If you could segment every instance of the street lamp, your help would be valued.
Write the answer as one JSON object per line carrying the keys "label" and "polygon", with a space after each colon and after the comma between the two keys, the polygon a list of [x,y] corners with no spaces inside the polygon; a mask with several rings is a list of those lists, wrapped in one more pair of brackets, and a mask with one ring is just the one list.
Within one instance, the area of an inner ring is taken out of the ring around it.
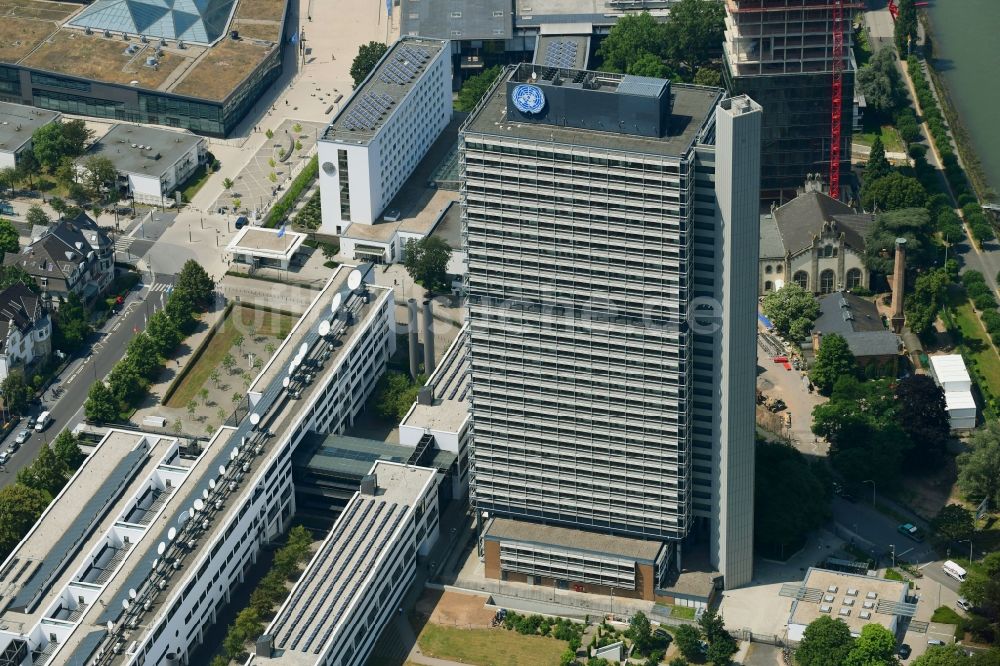
{"label": "street lamp", "polygon": [[895,556],[895,548],[894,544],[890,544],[891,553],[892,561],[892,567],[894,568],[896,567]]}
{"label": "street lamp", "polygon": [[959,539],[958,543],[963,543],[968,542],[970,547],[969,554],[969,560],[970,566],[973,561],[973,543],[971,537],[970,539],[960,540]]}
{"label": "street lamp", "polygon": [[865,480],[861,482],[864,483],[871,483],[872,485],[873,498],[872,502],[874,507],[876,503],[876,492],[875,481],[873,480]]}

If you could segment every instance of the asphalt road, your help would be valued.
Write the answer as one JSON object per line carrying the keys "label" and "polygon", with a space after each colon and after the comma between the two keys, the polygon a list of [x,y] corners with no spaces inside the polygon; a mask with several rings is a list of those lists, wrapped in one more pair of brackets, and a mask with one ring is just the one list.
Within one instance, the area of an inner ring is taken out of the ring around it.
{"label": "asphalt road", "polygon": [[[7,473],[0,473],[0,487],[13,483],[19,470],[31,464],[43,445],[49,443],[65,428],[72,428],[83,419],[82,408],[90,388],[97,377],[104,378],[121,357],[126,346],[134,334],[145,329],[147,316],[159,308],[166,295],[165,291],[151,291],[149,284],[144,284],[143,288],[130,294],[121,312],[109,319],[104,328],[92,335],[90,349],[69,364],[42,398],[42,406],[33,406],[28,414],[37,416],[42,410],[50,410],[53,421],[43,433],[33,432],[30,438],[12,457],[5,466]],[[22,428],[19,424],[0,444],[0,449],[6,450]],[[172,284],[174,277],[170,275],[156,275],[155,285]],[[57,397],[53,397],[52,388],[60,388],[64,391]],[[22,423],[26,429],[26,418]]]}

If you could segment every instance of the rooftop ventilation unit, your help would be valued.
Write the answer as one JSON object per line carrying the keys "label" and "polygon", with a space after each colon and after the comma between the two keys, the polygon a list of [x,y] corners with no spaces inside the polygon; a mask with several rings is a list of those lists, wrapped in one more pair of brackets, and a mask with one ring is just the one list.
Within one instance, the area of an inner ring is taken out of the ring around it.
{"label": "rooftop ventilation unit", "polygon": [[377,476],[373,474],[368,474],[361,479],[360,490],[361,495],[370,496],[375,496],[377,489]]}
{"label": "rooftop ventilation unit", "polygon": [[103,36],[106,38],[110,38],[111,36],[111,31],[107,29],[106,28],[103,32]]}

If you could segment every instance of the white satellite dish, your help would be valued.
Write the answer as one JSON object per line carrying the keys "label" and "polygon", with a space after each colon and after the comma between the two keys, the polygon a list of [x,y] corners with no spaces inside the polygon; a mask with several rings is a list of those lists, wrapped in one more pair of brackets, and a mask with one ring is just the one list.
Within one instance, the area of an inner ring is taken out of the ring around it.
{"label": "white satellite dish", "polygon": [[122,601],[122,605],[125,610],[129,609],[130,603],[128,599],[123,599]]}
{"label": "white satellite dish", "polygon": [[331,305],[331,309],[334,314],[337,313],[342,303],[343,298],[341,293],[337,292],[334,296]]}
{"label": "white satellite dish", "polygon": [[218,472],[220,476],[225,476],[226,472],[227,471],[225,466],[224,465],[220,465],[218,469]]}
{"label": "white satellite dish", "polygon": [[196,509],[194,508],[190,508],[188,514],[190,519],[194,518],[197,513]]}
{"label": "white satellite dish", "polygon": [[151,569],[155,571],[156,568],[159,563],[159,558],[154,558],[153,563],[152,561]]}
{"label": "white satellite dish", "polygon": [[128,594],[129,598],[133,600],[137,598],[137,594],[136,589],[133,588],[129,589]]}
{"label": "white satellite dish", "polygon": [[108,632],[110,633],[114,631],[114,622],[110,621],[108,621],[106,627]]}
{"label": "white satellite dish", "polygon": [[216,482],[214,479],[210,479],[209,482],[209,488],[213,490],[214,490],[216,486]]}
{"label": "white satellite dish", "polygon": [[287,389],[289,386],[291,381],[290,377],[287,377],[283,378],[282,383],[283,388]]}
{"label": "white satellite dish", "polygon": [[360,287],[362,280],[362,274],[358,269],[354,269],[349,275],[347,281],[348,288],[352,290],[352,291],[357,289]]}
{"label": "white satellite dish", "polygon": [[254,413],[250,415],[250,420],[251,424],[255,426],[259,424],[261,418],[259,414],[255,413]]}
{"label": "white satellite dish", "polygon": [[203,510],[205,506],[203,500],[200,499],[196,499],[194,503],[194,509],[199,512]]}
{"label": "white satellite dish", "polygon": [[303,357],[308,353],[309,347],[307,343],[303,342],[299,347],[298,356]]}
{"label": "white satellite dish", "polygon": [[179,525],[183,526],[189,519],[189,515],[187,511],[183,511],[178,517],[177,521]]}
{"label": "white satellite dish", "polygon": [[210,494],[208,489],[204,489],[202,494],[202,498],[207,500]]}
{"label": "white satellite dish", "polygon": [[161,556],[165,553],[166,549],[166,544],[162,542],[160,542],[157,547],[157,554]]}
{"label": "white satellite dish", "polygon": [[298,356],[291,361],[290,368],[293,373],[300,364],[301,362]]}
{"label": "white satellite dish", "polygon": [[171,527],[168,531],[167,535],[168,541],[172,541],[176,538],[177,534],[177,530],[175,528]]}
{"label": "white satellite dish", "polygon": [[318,334],[322,337],[326,337],[330,332],[331,326],[329,321],[323,320],[319,325],[318,330]]}
{"label": "white satellite dish", "polygon": [[239,453],[239,449],[238,447],[234,447],[231,451],[231,452],[230,456],[231,460],[235,460],[238,457]]}

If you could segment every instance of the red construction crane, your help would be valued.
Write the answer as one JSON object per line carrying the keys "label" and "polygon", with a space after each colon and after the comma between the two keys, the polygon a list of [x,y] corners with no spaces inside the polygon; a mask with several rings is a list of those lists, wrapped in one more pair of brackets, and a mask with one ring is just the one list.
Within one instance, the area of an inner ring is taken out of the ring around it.
{"label": "red construction crane", "polygon": [[833,42],[832,98],[831,121],[830,190],[830,197],[839,198],[840,182],[841,140],[841,128],[843,93],[843,65],[844,55],[843,0],[832,0]]}

